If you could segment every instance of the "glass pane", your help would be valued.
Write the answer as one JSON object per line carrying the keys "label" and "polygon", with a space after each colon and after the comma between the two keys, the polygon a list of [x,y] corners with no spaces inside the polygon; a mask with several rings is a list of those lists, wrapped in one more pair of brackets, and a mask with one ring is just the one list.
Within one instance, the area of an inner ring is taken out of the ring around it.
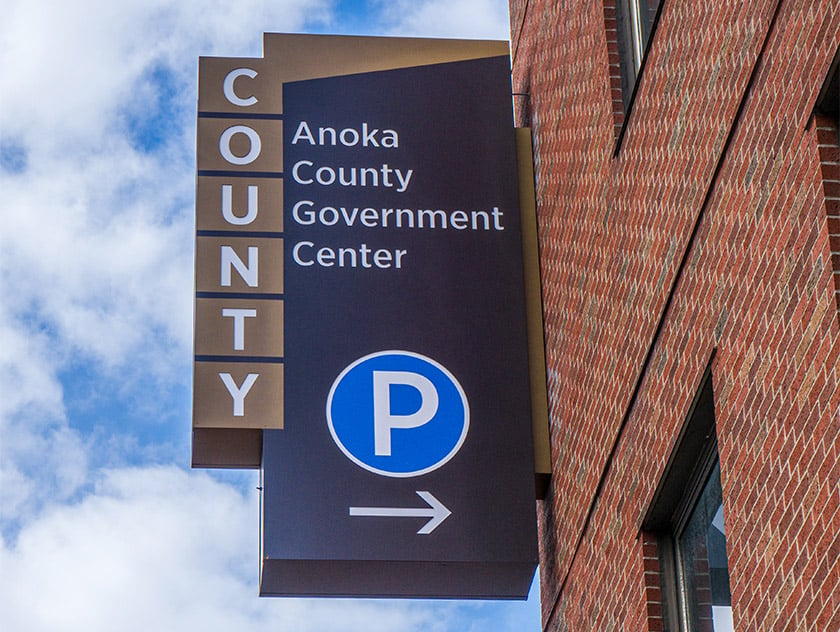
{"label": "glass pane", "polygon": [[731,604],[719,464],[716,463],[683,532],[679,537],[677,544],[682,581],[683,598],[686,608],[687,628],[693,632],[728,632],[732,630]]}
{"label": "glass pane", "polygon": [[640,0],[639,5],[641,14],[642,34],[642,49],[644,50],[650,37],[652,30],[652,26],[662,0]]}
{"label": "glass pane", "polygon": [[648,21],[649,23],[653,21],[655,17],[660,5],[662,2],[662,0],[642,0],[641,4],[646,7],[648,14]]}

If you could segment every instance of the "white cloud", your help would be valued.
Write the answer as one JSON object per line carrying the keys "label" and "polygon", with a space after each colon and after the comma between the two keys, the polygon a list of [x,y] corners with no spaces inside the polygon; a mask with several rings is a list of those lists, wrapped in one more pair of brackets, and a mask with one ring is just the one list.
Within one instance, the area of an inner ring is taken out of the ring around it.
{"label": "white cloud", "polygon": [[32,514],[48,498],[68,498],[76,492],[86,479],[87,457],[79,437],[67,427],[63,411],[62,388],[52,367],[49,339],[46,335],[31,330],[10,318],[0,306],[0,383],[3,387],[0,399],[0,533],[4,525],[12,525]]}
{"label": "white cloud", "polygon": [[426,608],[398,603],[387,604],[361,601],[260,600],[256,593],[258,556],[256,520],[258,509],[256,491],[243,495],[203,474],[188,474],[173,467],[105,471],[93,492],[75,505],[57,505],[26,528],[13,545],[0,543],[0,563],[5,581],[0,582],[0,619],[6,632],[79,631],[92,632],[174,630],[308,632],[351,631],[382,632],[444,629],[434,623],[435,614]]}
{"label": "white cloud", "polygon": [[447,37],[491,39],[510,39],[510,29],[507,2],[498,0],[428,0],[419,2],[411,0],[379,0],[385,17],[391,24],[390,33],[395,35]]}
{"label": "white cloud", "polygon": [[105,0],[14,0],[4,4],[4,19],[0,27],[0,64],[4,69],[3,126],[19,121],[11,129],[37,131],[26,127],[33,123],[53,129],[63,127],[70,133],[102,130],[103,114],[112,114],[120,104],[132,98],[136,80],[153,64],[160,64],[192,75],[198,55],[259,53],[262,30],[298,30],[307,22],[326,18],[327,0],[287,0],[269,3],[258,0],[241,0],[235,3],[218,0],[172,2],[168,0],[124,0],[118,3]]}

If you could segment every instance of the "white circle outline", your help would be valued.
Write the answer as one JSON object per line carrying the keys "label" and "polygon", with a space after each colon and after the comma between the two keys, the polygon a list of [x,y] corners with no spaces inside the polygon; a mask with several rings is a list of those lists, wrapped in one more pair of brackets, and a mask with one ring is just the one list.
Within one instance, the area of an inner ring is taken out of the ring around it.
{"label": "white circle outline", "polygon": [[[470,422],[470,410],[466,395],[461,385],[451,372],[438,362],[426,356],[412,352],[401,350],[388,350],[369,354],[354,361],[343,370],[333,382],[326,402],[326,416],[330,433],[335,443],[348,458],[362,468],[377,474],[395,478],[408,478],[422,475],[438,469],[454,457],[461,448],[468,433]],[[464,410],[464,420],[462,432],[454,447],[445,457],[434,464],[424,469],[407,472],[392,472],[373,467],[354,456],[343,444],[337,435],[333,423],[331,411],[332,401],[336,388],[345,376],[354,368],[369,359],[392,354],[399,354],[421,360],[429,363],[438,369],[451,381],[460,395]]]}

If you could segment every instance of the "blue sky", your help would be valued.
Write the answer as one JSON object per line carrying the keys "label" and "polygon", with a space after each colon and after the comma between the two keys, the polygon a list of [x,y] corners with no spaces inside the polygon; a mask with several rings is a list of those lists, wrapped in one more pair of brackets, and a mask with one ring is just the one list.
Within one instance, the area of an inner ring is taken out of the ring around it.
{"label": "blue sky", "polygon": [[4,632],[130,630],[459,631],[539,630],[538,589],[527,603],[257,599],[259,510],[256,473],[189,470],[196,75],[198,55],[260,56],[263,31],[494,38],[508,38],[507,5],[501,0],[289,0],[224,2],[220,0],[6,0],[0,30],[0,65],[4,70],[0,104],[0,442],[0,627]]}

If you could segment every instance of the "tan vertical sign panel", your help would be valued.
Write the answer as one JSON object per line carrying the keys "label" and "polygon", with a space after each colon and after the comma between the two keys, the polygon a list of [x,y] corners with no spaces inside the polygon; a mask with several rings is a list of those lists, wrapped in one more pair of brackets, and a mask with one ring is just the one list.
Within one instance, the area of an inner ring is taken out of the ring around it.
{"label": "tan vertical sign panel", "polygon": [[283,429],[283,130],[281,116],[281,87],[270,80],[262,59],[202,59],[200,63],[197,144],[195,314],[193,432],[192,465],[211,467],[260,467],[262,429]]}

